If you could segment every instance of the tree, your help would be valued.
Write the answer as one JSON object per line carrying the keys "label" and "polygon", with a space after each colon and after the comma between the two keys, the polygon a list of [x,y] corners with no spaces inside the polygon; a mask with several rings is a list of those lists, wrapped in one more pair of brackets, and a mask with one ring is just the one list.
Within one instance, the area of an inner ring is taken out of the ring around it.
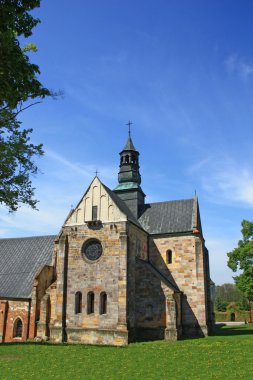
{"label": "tree", "polygon": [[243,293],[234,285],[236,284],[226,283],[224,284],[215,286],[215,294],[216,298],[220,298],[222,302],[223,301],[227,302],[227,304],[231,302],[241,302],[243,298]]}
{"label": "tree", "polygon": [[220,312],[225,312],[228,304],[228,302],[221,299],[222,298],[218,296],[218,297],[215,298],[215,309]]}
{"label": "tree", "polygon": [[34,188],[32,187],[31,176],[37,173],[38,168],[34,160],[37,157],[43,155],[42,144],[35,145],[30,142],[30,136],[33,128],[23,129],[20,121],[18,117],[21,112],[35,104],[39,103],[43,98],[51,95],[50,91],[41,84],[37,78],[40,73],[38,66],[30,62],[28,53],[36,51],[36,46],[32,44],[27,44],[23,49],[20,45],[19,37],[27,38],[32,35],[32,29],[40,22],[28,13],[35,8],[40,6],[40,0],[0,0],[0,112],[0,203],[6,206],[11,211],[16,211],[21,203],[26,204],[35,209],[37,201],[34,198]]}
{"label": "tree", "polygon": [[248,300],[249,305],[250,317],[250,322],[252,322],[251,304],[253,300],[253,222],[243,220],[241,224],[242,226],[242,239],[238,243],[238,247],[231,252],[227,253],[228,259],[228,266],[235,272],[241,269],[242,273],[235,277],[234,278],[236,286],[241,290]]}

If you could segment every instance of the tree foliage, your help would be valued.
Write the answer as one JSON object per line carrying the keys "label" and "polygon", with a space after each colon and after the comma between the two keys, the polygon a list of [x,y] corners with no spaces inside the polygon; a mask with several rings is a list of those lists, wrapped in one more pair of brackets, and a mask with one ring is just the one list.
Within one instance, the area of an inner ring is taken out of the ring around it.
{"label": "tree foliage", "polygon": [[220,296],[216,296],[215,299],[215,309],[220,312],[225,312],[228,304],[228,302],[223,300]]}
{"label": "tree foliage", "polygon": [[238,247],[231,252],[227,253],[228,257],[228,265],[235,273],[239,270],[242,271],[239,275],[234,277],[235,283],[238,288],[242,291],[249,301],[251,303],[253,300],[253,222],[243,220],[241,224],[242,226],[242,239],[238,243]]}
{"label": "tree foliage", "polygon": [[215,296],[216,298],[220,298],[223,301],[227,302],[227,304],[231,302],[239,302],[242,300],[243,296],[242,292],[234,285],[236,284],[226,283],[224,284],[215,286]]}
{"label": "tree foliage", "polygon": [[37,77],[40,73],[39,67],[31,62],[27,54],[32,51],[36,51],[35,45],[29,44],[22,48],[20,45],[19,37],[27,38],[32,35],[32,29],[38,24],[39,20],[33,17],[29,12],[35,8],[40,6],[40,0],[0,0],[0,112],[0,203],[6,205],[10,211],[16,211],[20,203],[24,203],[34,208],[37,202],[34,198],[34,188],[32,187],[31,176],[37,173],[38,169],[35,162],[35,157],[43,155],[42,145],[35,145],[30,142],[30,136],[33,128],[23,129],[21,123],[18,117],[20,112],[39,102],[45,97],[50,95],[50,91],[41,84]]}

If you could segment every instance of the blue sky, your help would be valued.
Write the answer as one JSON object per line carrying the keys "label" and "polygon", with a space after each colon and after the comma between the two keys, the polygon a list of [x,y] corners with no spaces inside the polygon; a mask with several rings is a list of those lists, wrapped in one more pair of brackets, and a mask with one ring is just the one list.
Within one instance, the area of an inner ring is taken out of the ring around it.
{"label": "blue sky", "polygon": [[57,234],[71,206],[77,204],[98,169],[101,180],[112,189],[116,186],[119,161],[118,154],[125,143],[127,136],[126,124],[129,119],[133,122],[132,135],[135,146],[140,152],[142,187],[147,196],[146,202],[191,198],[196,190],[198,194],[204,234],[210,254],[211,274],[213,280],[218,284],[232,281],[232,271],[226,267],[226,253],[235,247],[240,237],[240,224],[242,219],[252,220],[253,198],[253,159],[252,154],[253,122],[253,4],[251,0],[126,0],[58,1],[43,0],[40,8],[33,13],[42,20],[29,41],[37,44],[39,51],[31,56],[31,60],[40,66],[42,83],[49,88],[64,90],[64,97],[57,100],[48,99],[24,112],[22,116],[23,126],[34,128],[33,139],[35,143],[44,142],[45,156],[38,162],[41,172],[34,180],[36,195],[40,201],[37,212],[22,206],[16,214],[9,215],[6,209],[0,208],[0,237],[6,237]]}

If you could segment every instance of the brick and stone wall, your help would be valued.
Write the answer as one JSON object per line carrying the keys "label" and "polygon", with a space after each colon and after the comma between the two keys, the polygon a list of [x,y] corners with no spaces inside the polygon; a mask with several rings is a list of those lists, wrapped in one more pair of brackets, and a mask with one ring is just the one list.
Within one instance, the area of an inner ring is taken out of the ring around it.
{"label": "brick and stone wall", "polygon": [[[25,341],[28,336],[29,310],[29,301],[19,300],[0,300],[0,338],[2,342],[18,342]],[[15,322],[19,318],[22,322],[22,337],[14,337],[13,330]]]}

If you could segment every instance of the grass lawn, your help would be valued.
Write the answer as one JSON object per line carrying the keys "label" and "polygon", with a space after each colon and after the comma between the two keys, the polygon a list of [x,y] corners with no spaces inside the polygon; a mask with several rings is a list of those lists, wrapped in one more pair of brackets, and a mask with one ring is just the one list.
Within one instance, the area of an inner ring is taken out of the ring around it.
{"label": "grass lawn", "polygon": [[207,338],[169,342],[162,341],[143,343],[135,343],[123,348],[61,344],[41,344],[37,343],[11,344],[0,345],[0,380],[9,379],[102,379],[179,379],[183,380],[194,379],[253,379],[253,325],[233,326],[218,328],[215,335]]}

